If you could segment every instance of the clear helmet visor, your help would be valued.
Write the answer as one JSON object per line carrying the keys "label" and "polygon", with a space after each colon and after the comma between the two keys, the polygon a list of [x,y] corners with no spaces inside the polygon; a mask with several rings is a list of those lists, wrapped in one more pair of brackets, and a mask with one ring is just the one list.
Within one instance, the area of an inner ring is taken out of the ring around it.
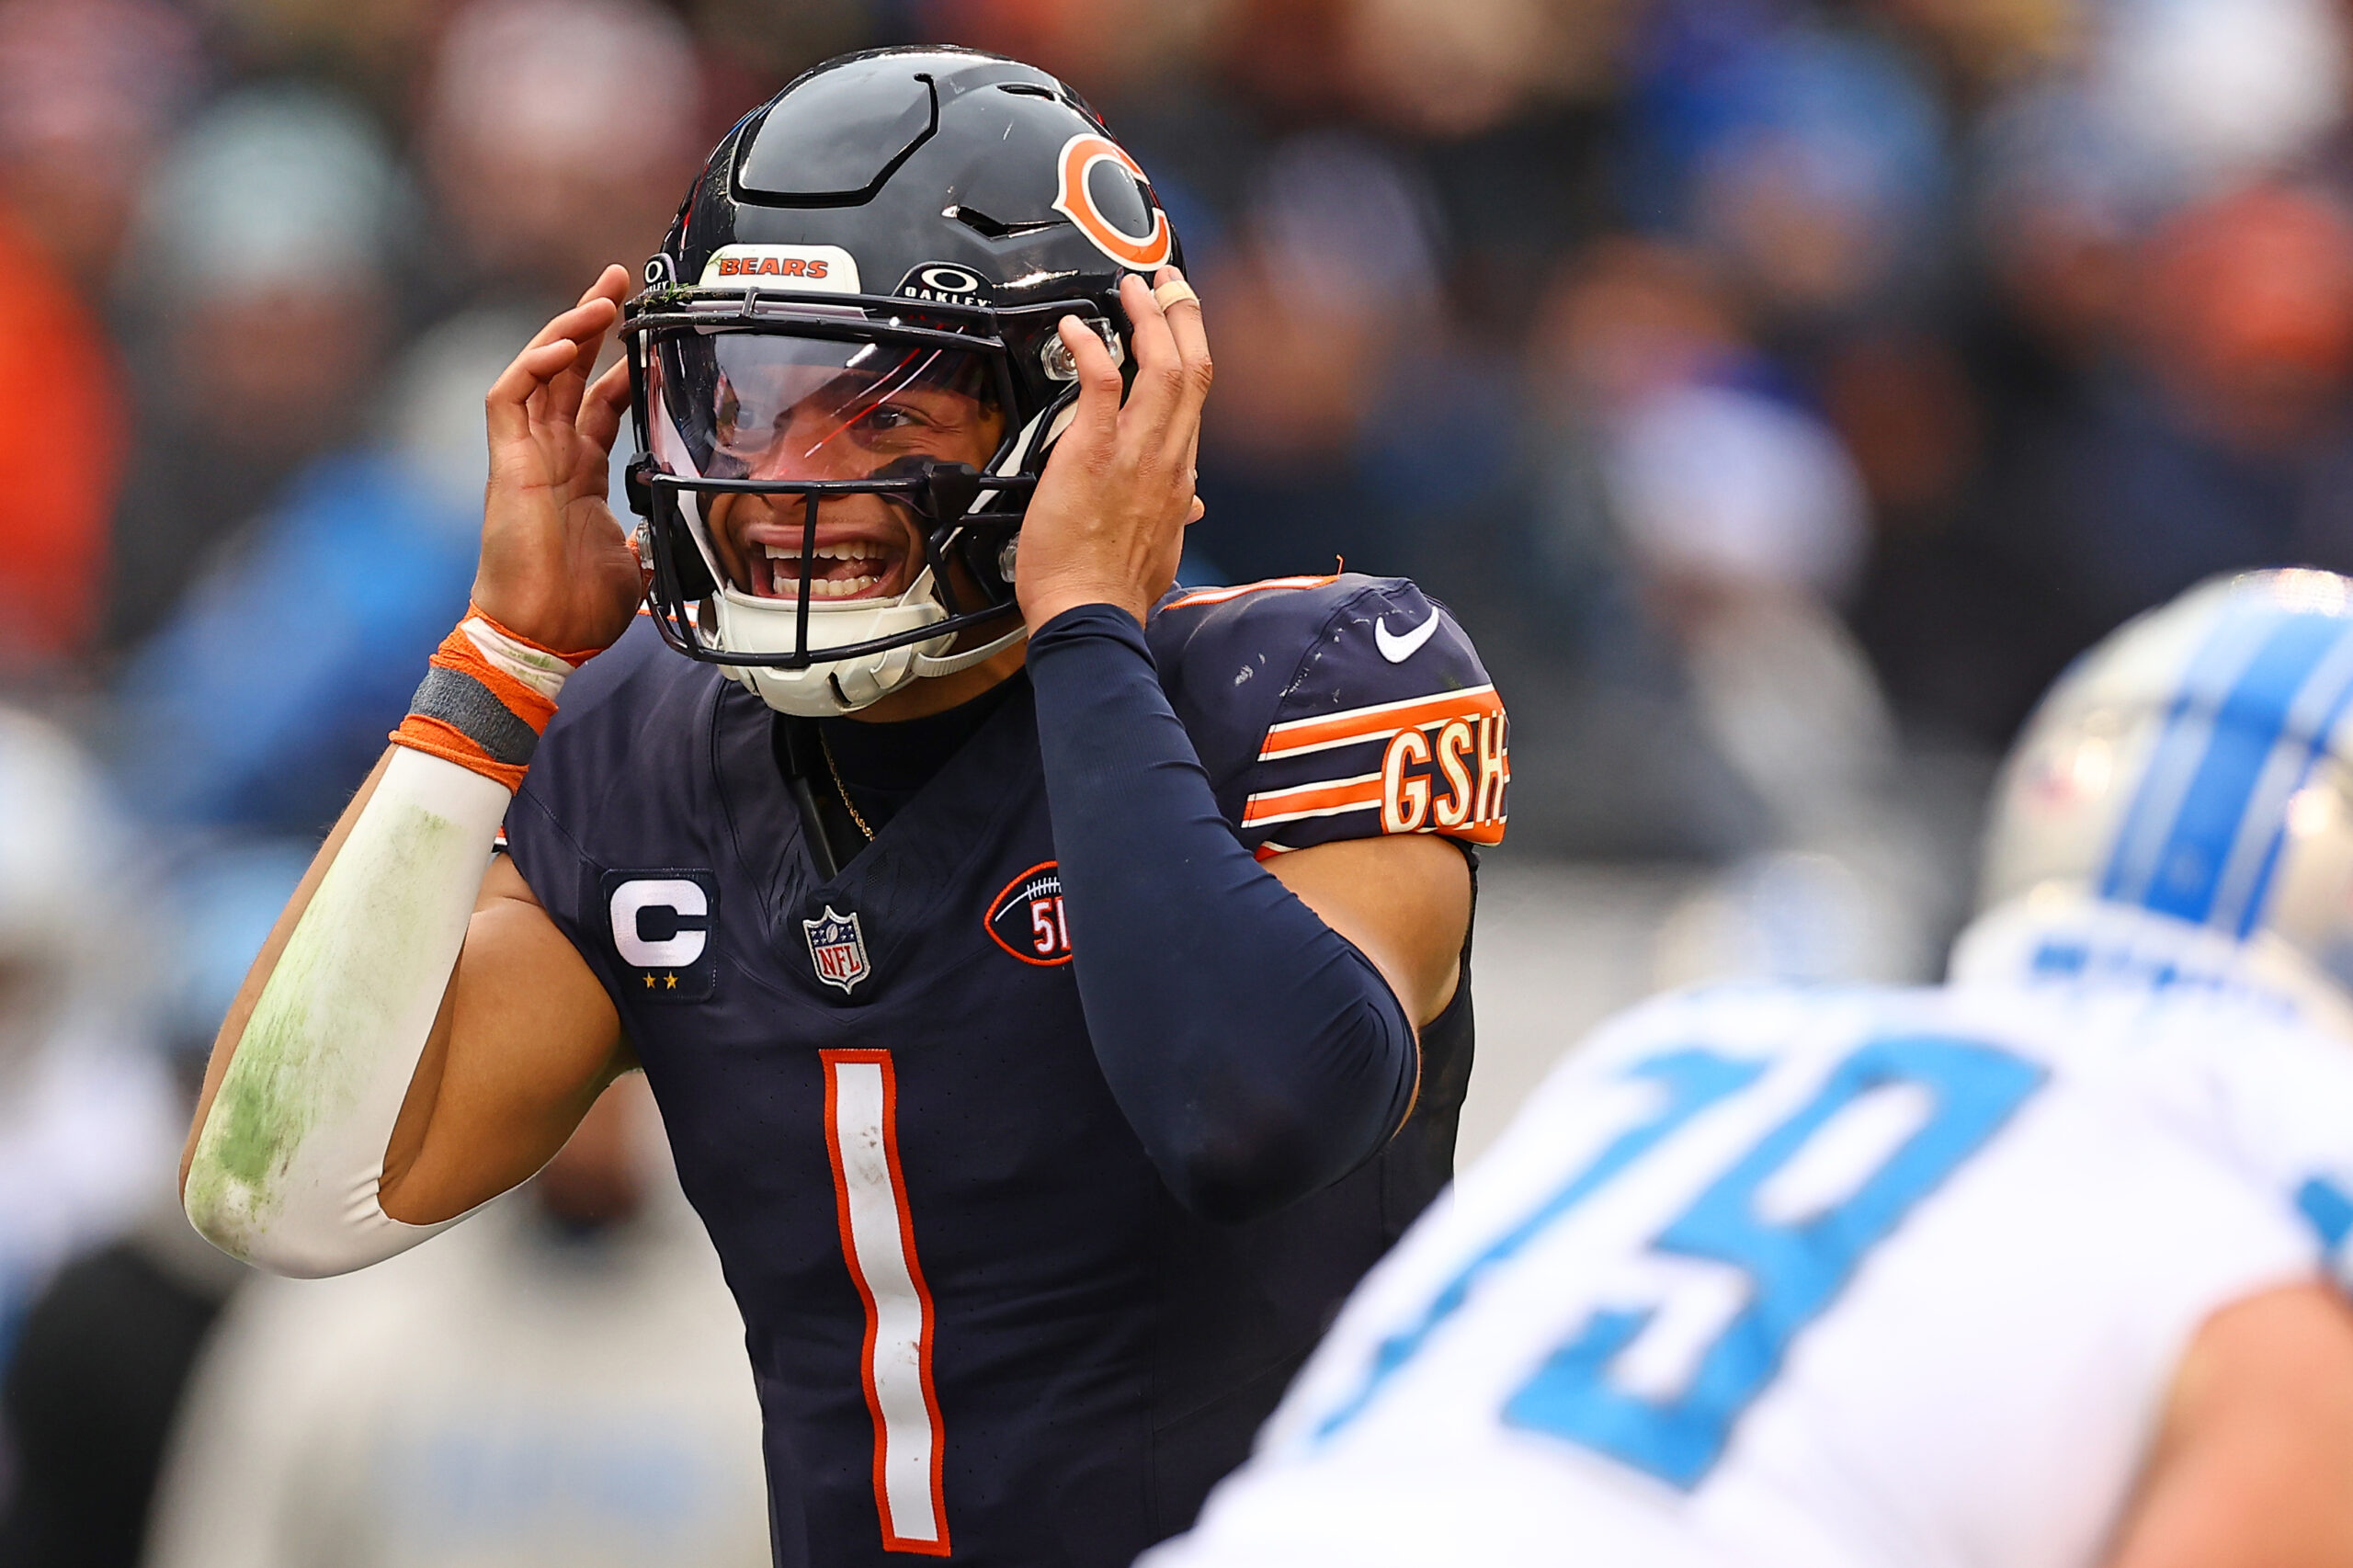
{"label": "clear helmet visor", "polygon": [[983,354],[926,345],[830,340],[772,331],[679,332],[658,340],[647,368],[651,391],[667,417],[656,434],[654,458],[667,472],[711,480],[832,482],[872,479],[912,458],[984,467],[995,455],[1006,430],[991,359]]}

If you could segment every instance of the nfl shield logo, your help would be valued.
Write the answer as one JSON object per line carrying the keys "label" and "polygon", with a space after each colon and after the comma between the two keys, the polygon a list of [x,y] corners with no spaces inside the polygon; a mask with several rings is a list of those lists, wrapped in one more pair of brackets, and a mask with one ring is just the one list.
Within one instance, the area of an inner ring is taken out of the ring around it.
{"label": "nfl shield logo", "polygon": [[847,994],[870,972],[858,916],[855,912],[844,916],[827,905],[820,917],[802,921],[817,979]]}

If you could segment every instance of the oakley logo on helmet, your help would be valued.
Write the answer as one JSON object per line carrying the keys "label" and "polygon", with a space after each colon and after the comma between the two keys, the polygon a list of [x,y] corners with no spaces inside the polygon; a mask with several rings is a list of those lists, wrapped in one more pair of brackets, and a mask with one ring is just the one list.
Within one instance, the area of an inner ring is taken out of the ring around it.
{"label": "oakley logo on helmet", "polygon": [[1165,213],[1156,205],[1148,207],[1151,221],[1148,232],[1139,235],[1123,231],[1098,207],[1088,180],[1097,165],[1107,161],[1116,164],[1141,183],[1146,179],[1142,170],[1124,150],[1101,134],[1083,133],[1070,139],[1063,148],[1058,160],[1058,194],[1051,207],[1062,213],[1098,249],[1129,267],[1148,271],[1168,263],[1173,250],[1173,236]]}
{"label": "oakley logo on helmet", "polygon": [[669,286],[676,279],[676,265],[675,259],[666,253],[660,253],[650,258],[643,268],[643,280],[648,289],[658,289]]}
{"label": "oakley logo on helmet", "polygon": [[972,304],[982,302],[990,290],[989,282],[968,268],[945,262],[915,267],[902,280],[896,291],[901,298]]}
{"label": "oakley logo on helmet", "polygon": [[822,245],[729,244],[716,250],[706,264],[701,281],[704,286],[773,282],[780,286],[817,291],[854,293],[860,290],[857,261],[840,246]]}

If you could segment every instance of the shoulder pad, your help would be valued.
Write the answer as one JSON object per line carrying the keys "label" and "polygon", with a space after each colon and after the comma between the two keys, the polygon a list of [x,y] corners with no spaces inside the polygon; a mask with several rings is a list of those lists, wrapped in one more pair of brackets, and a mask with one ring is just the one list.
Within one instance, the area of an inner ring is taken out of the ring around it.
{"label": "shoulder pad", "polygon": [[1260,858],[1336,839],[1404,832],[1434,832],[1484,844],[1501,840],[1508,775],[1506,715],[1470,640],[1449,613],[1405,579],[1350,575],[1296,577],[1175,595],[1163,601],[1147,624],[1147,637],[1165,687],[1211,778],[1222,811]]}

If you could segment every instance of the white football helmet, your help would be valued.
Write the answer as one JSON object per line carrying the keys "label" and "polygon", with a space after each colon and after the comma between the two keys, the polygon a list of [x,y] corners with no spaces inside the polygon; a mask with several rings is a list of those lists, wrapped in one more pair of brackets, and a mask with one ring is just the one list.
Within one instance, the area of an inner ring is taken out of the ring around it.
{"label": "white football helmet", "polygon": [[[2117,963],[2127,950],[2164,954],[2141,979],[2154,985],[2222,983],[2224,974],[2245,976],[2342,1026],[2353,1025],[2353,579],[2307,569],[2213,579],[2134,619],[2082,656],[2045,698],[2003,769],[1988,832],[1981,903],[1988,912],[1956,950],[1956,972],[1992,949],[2008,949],[2011,968],[2061,979],[2071,965]],[[2084,939],[2052,942],[2051,931],[2073,925]]]}

